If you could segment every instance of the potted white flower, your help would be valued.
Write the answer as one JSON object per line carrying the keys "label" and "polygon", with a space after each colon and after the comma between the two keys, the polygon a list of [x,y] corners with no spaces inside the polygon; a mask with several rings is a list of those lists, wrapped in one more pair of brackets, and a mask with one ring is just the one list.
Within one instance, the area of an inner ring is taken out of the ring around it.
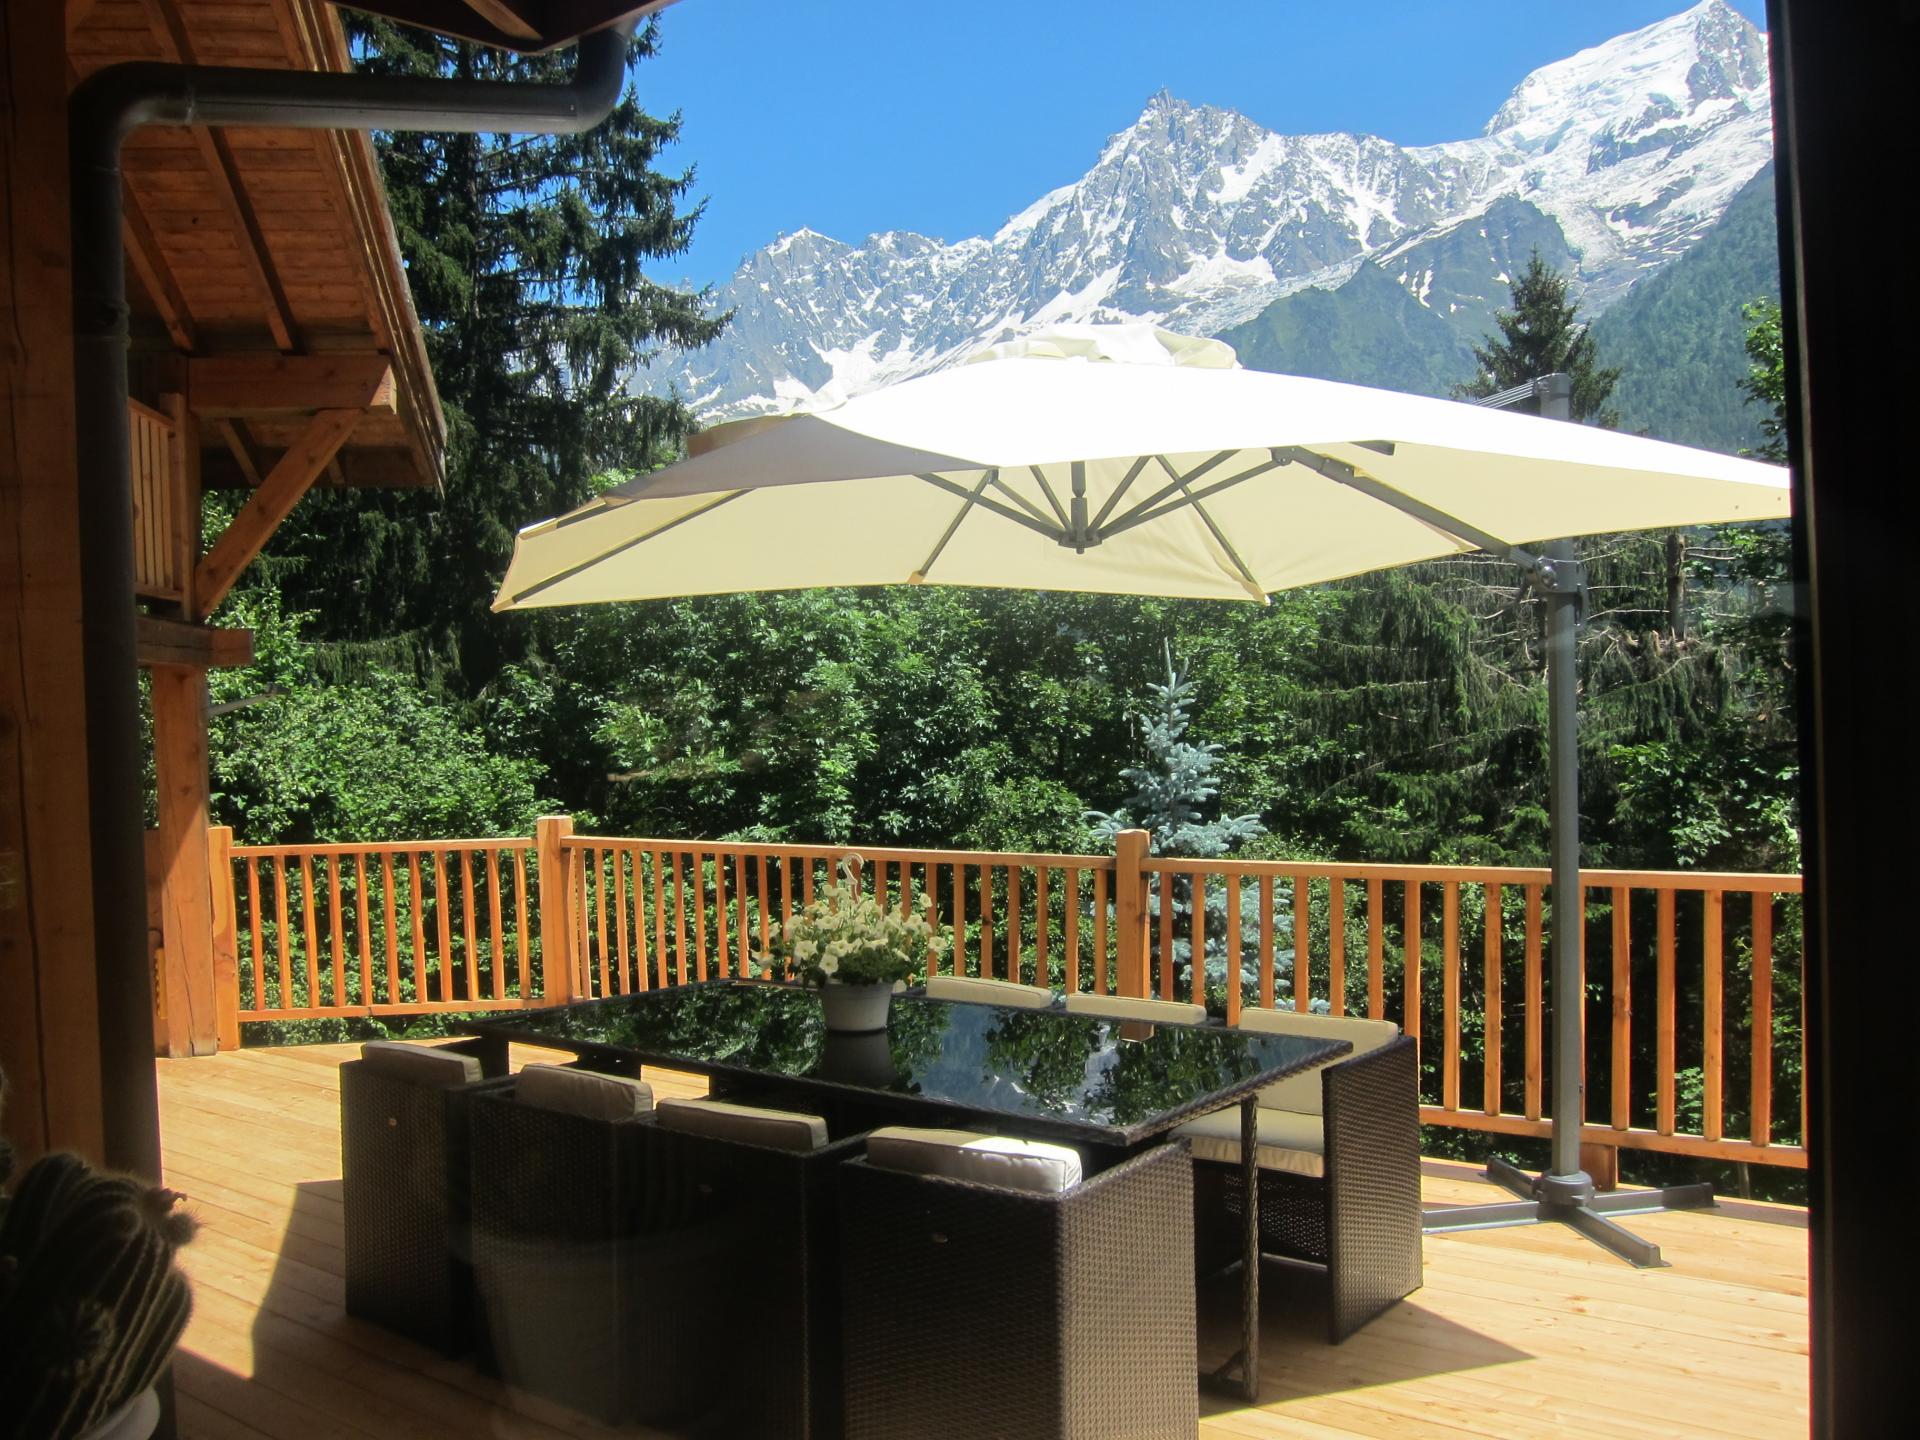
{"label": "potted white flower", "polygon": [[894,984],[909,978],[944,943],[930,920],[887,905],[870,893],[862,895],[857,881],[864,863],[857,854],[841,860],[836,878],[801,912],[785,924],[766,959],[777,970],[788,969],[797,981],[820,989],[826,1026],[830,1031],[866,1032],[886,1029]]}

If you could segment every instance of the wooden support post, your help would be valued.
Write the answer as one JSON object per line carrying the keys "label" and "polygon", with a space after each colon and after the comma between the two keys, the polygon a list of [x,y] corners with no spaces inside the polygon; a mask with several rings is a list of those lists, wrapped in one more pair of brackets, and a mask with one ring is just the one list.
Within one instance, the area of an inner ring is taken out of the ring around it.
{"label": "wooden support post", "polygon": [[206,674],[200,669],[166,666],[150,671],[159,827],[162,943],[166,960],[167,1055],[210,1055],[218,1048],[213,941],[212,888],[206,839],[209,799]]}
{"label": "wooden support post", "polygon": [[[236,1050],[240,1047],[237,945],[237,921],[232,863],[233,831],[229,826],[211,826],[207,832],[207,860],[211,892],[211,928],[215,1013],[219,1050]],[[362,870],[361,919],[365,926],[365,876]]]}
{"label": "wooden support post", "polygon": [[[64,10],[43,0],[0,0],[0,114],[0,191],[11,197],[0,223],[0,443],[0,697],[0,1047],[11,1086],[4,1128],[26,1161],[50,1149],[69,1149],[101,1161],[106,1128],[93,915],[93,853],[89,829],[85,694],[81,673],[80,505],[75,446]],[[143,1103],[136,1095],[117,1097],[124,1110]]]}
{"label": "wooden support post", "polygon": [[[535,845],[538,871],[539,926],[541,945],[542,998],[549,1005],[564,1005],[575,999],[573,981],[575,970],[572,949],[575,932],[566,853],[561,842],[573,834],[574,826],[571,816],[542,816],[536,823]],[[523,999],[532,993],[530,985],[523,974]]]}
{"label": "wooden support post", "polygon": [[1580,1147],[1580,1166],[1592,1179],[1597,1191],[1611,1191],[1617,1188],[1619,1181],[1619,1148],[1612,1145],[1593,1143],[1583,1143]]}
{"label": "wooden support post", "polygon": [[1150,835],[1143,829],[1120,830],[1115,838],[1115,920],[1117,954],[1116,991],[1121,996],[1147,997],[1148,914],[1147,876],[1143,868],[1149,852]]}

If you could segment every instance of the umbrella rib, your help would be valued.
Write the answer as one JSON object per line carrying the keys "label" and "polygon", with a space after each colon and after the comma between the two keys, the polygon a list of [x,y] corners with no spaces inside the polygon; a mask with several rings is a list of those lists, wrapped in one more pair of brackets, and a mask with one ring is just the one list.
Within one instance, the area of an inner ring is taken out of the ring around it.
{"label": "umbrella rib", "polygon": [[1151,508],[1144,502],[1113,525],[1101,532],[1104,538],[1113,536],[1140,525],[1160,518],[1191,503],[1195,505],[1227,489],[1284,465],[1287,461],[1276,459],[1268,459],[1239,474],[1217,482],[1183,498]]}
{"label": "umbrella rib", "polygon": [[[995,476],[995,471],[987,469],[971,492],[964,492],[965,502],[956,513],[924,562],[910,577],[910,583],[923,583],[928,573]],[[949,488],[945,482],[924,474],[918,478],[938,484],[943,488]]]}
{"label": "umbrella rib", "polygon": [[1245,588],[1263,603],[1267,601],[1267,595],[1220,527],[1187,485],[1183,484],[1181,490],[1234,567]]}
{"label": "umbrella rib", "polygon": [[1531,567],[1539,558],[1517,546],[1456,517],[1407,495],[1382,481],[1342,461],[1297,447],[1274,450],[1275,459],[1301,464],[1326,478],[1353,489],[1408,515],[1448,538]]}
{"label": "umbrella rib", "polygon": [[1151,456],[1171,478],[1170,482],[1131,509],[1111,529],[1104,529],[1102,533],[1116,533],[1123,528],[1130,528],[1143,514],[1179,492],[1183,485],[1192,482],[1231,458],[1235,451],[1221,451],[1183,475],[1174,469],[1164,455]]}
{"label": "umbrella rib", "polygon": [[[1014,490],[1001,477],[996,469],[992,474],[992,487],[1005,495],[1042,525],[1050,524],[1050,520],[1046,513],[1031,501]],[[1066,528],[1063,516],[1060,521],[1062,532]]]}
{"label": "umbrella rib", "polygon": [[1095,534],[1099,534],[1106,519],[1145,468],[1155,457],[1149,455],[1137,458],[1130,467],[1115,490],[1111,493],[1095,516],[1089,528]]}
{"label": "umbrella rib", "polygon": [[1067,531],[1071,524],[1066,511],[1062,506],[1047,479],[1041,466],[1033,465],[1029,469],[1051,507],[1062,530]]}
{"label": "umbrella rib", "polygon": [[511,603],[516,605],[528,598],[554,586],[604,561],[690,522],[750,493],[744,489],[728,493],[655,529],[634,537],[543,579],[513,595]]}
{"label": "umbrella rib", "polygon": [[1057,542],[1064,540],[1064,534],[1046,522],[1044,515],[1039,519],[1003,504],[982,493],[986,484],[997,479],[997,471],[989,471],[987,480],[972,491],[937,474],[917,473],[916,478],[968,501],[969,508],[978,506]]}

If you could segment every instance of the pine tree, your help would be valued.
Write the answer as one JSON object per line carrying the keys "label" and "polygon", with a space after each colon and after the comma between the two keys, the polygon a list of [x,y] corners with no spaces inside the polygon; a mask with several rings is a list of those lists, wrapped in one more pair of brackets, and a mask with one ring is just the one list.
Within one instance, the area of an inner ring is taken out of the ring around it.
{"label": "pine tree", "polygon": [[1766,411],[1760,422],[1765,441],[1749,454],[1778,463],[1786,462],[1784,348],[1781,307],[1777,301],[1763,298],[1744,306],[1742,313],[1750,325],[1744,346],[1750,362],[1749,374],[1741,381],[1741,389],[1748,403],[1764,407]]}
{"label": "pine tree", "polygon": [[[1217,858],[1266,832],[1257,815],[1207,815],[1220,791],[1214,772],[1222,747],[1188,738],[1196,687],[1174,662],[1170,645],[1165,645],[1165,682],[1149,685],[1151,707],[1140,728],[1145,760],[1121,770],[1121,779],[1133,788],[1124,806],[1113,813],[1089,812],[1086,818],[1102,841],[1111,845],[1121,829],[1138,828],[1149,832],[1151,854],[1189,858]],[[1183,875],[1149,897],[1149,922],[1157,925],[1163,903],[1173,908],[1175,970],[1185,973],[1191,966],[1191,881]],[[1207,979],[1212,990],[1228,982],[1224,936],[1227,916],[1224,893],[1217,891],[1207,898]],[[1243,894],[1243,908],[1251,908],[1256,897]],[[1232,978],[1244,986],[1248,978],[1244,973]]]}
{"label": "pine tree", "polygon": [[[645,266],[685,251],[701,206],[682,208],[694,175],[659,172],[659,153],[677,137],[680,119],[649,116],[629,89],[606,122],[581,136],[457,135],[397,132],[376,136],[392,214],[449,430],[446,493],[323,492],[310,497],[269,550],[268,567],[290,610],[317,612],[325,640],[351,642],[435,675],[457,694],[474,695],[509,661],[528,655],[539,628],[487,610],[519,527],[581,503],[600,472],[643,469],[673,457],[692,419],[679,403],[629,393],[625,378],[663,345],[694,346],[713,338],[726,318],[711,315],[705,294],[670,289],[649,279]],[[359,66],[367,72],[556,84],[571,75],[572,55],[517,56],[350,13],[346,17]],[[649,24],[630,43],[630,67],[655,53],[658,29]]]}
{"label": "pine tree", "polygon": [[1568,297],[1568,279],[1541,260],[1536,248],[1522,274],[1511,282],[1512,309],[1497,312],[1494,319],[1500,334],[1473,348],[1480,372],[1472,381],[1453,387],[1456,399],[1488,396],[1548,374],[1567,373],[1573,380],[1572,419],[1612,429],[1618,425],[1618,412],[1606,406],[1622,372],[1618,367],[1600,367],[1589,327],[1579,320],[1576,306]]}

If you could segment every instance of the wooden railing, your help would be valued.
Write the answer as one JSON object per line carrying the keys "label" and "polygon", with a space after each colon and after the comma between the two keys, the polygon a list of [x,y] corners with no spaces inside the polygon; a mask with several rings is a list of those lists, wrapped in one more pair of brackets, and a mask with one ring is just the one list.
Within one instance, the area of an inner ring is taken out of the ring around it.
{"label": "wooden railing", "polygon": [[533,1003],[542,995],[536,916],[539,873],[534,841],[516,838],[337,844],[233,846],[230,830],[212,830],[216,980],[220,984],[222,1036],[242,1022],[491,1010]]}
{"label": "wooden railing", "polygon": [[[1545,1017],[1555,1003],[1546,955],[1554,904],[1546,869],[1149,857],[1142,832],[1123,832],[1111,856],[762,844],[576,835],[560,816],[528,839],[291,847],[216,847],[215,874],[235,876],[225,921],[231,933],[233,1011],[240,1021],[485,1009],[611,996],[714,978],[766,974],[770,939],[851,854],[862,889],[933,920],[946,943],[928,969],[1087,991],[1199,999],[1230,1025],[1250,1003],[1392,1019],[1420,1043],[1423,1121],[1497,1134],[1546,1135],[1551,1102]],[[1800,1082],[1800,878],[1792,875],[1584,871],[1583,942],[1588,1144],[1803,1167],[1806,1097]]]}
{"label": "wooden railing", "polygon": [[185,546],[189,530],[177,451],[178,428],[174,419],[137,401],[129,401],[130,470],[134,519],[135,591],[142,597],[179,602],[185,597],[185,574],[193,558]]}

